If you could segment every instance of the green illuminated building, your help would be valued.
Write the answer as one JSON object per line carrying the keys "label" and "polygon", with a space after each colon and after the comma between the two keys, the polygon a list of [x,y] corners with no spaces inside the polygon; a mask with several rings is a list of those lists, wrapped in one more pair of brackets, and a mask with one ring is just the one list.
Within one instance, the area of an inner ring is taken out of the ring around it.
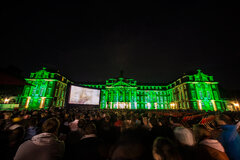
{"label": "green illuminated building", "polygon": [[30,78],[25,78],[26,82],[31,85],[25,85],[25,86],[21,95],[19,98],[19,103],[21,107],[27,108],[31,109],[31,108],[35,109],[42,108],[47,108],[52,106],[59,107],[63,107],[65,104],[67,85],[70,81],[63,76],[58,73],[52,73],[47,71],[45,67],[41,70],[30,74]]}
{"label": "green illuminated building", "polygon": [[[221,99],[218,87],[218,82],[215,82],[212,76],[207,75],[198,70],[197,74],[185,75],[173,82],[165,85],[157,84],[137,84],[137,81],[133,79],[127,79],[122,77],[106,80],[106,83],[81,83],[80,86],[84,86],[101,90],[100,107],[102,109],[183,109],[206,110],[225,110],[225,101]],[[31,73],[30,78],[25,79],[27,83],[32,85],[26,85],[21,96],[19,98],[19,103],[21,107],[38,109],[36,108],[47,108],[52,106],[57,107],[61,107],[65,106],[65,102],[67,89],[67,85],[70,81],[58,73],[51,73],[44,68],[36,73]]]}
{"label": "green illuminated building", "polygon": [[225,102],[221,99],[220,94],[218,88],[218,82],[214,81],[212,76],[207,75],[198,70],[198,73],[191,75],[186,75],[178,79],[172,83],[165,85],[160,85],[156,84],[152,85],[148,84],[137,84],[136,80],[130,79],[125,79],[121,77],[120,78],[112,79],[107,80],[105,84],[79,84],[82,86],[101,89],[101,95],[100,108],[103,109],[184,109],[207,110],[225,110]]}

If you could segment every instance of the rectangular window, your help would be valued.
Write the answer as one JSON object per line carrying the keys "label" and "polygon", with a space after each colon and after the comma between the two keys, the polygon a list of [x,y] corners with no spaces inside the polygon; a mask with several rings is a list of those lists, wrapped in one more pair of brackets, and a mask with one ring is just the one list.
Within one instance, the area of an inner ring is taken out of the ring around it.
{"label": "rectangular window", "polygon": [[46,99],[44,105],[46,108],[49,104],[49,99]]}
{"label": "rectangular window", "polygon": [[26,103],[26,99],[23,99],[22,104],[23,107]]}
{"label": "rectangular window", "polygon": [[28,86],[25,90],[24,95],[25,96],[27,96],[30,89],[29,88]]}
{"label": "rectangular window", "polygon": [[44,96],[43,95],[44,88],[41,88],[40,93],[40,97]]}
{"label": "rectangular window", "polygon": [[207,91],[207,98],[210,99],[211,99],[211,96],[209,91]]}
{"label": "rectangular window", "polygon": [[163,102],[163,97],[161,95],[160,100],[162,104]]}
{"label": "rectangular window", "polygon": [[194,99],[196,99],[196,95],[195,91],[191,91],[192,97]]}
{"label": "rectangular window", "polygon": [[41,99],[38,99],[37,104],[38,105],[40,105],[41,101]]}
{"label": "rectangular window", "polygon": [[203,99],[203,95],[202,91],[199,91],[200,99]]}
{"label": "rectangular window", "polygon": [[56,89],[55,93],[55,97],[57,97],[58,91],[58,89]]}
{"label": "rectangular window", "polygon": [[32,92],[32,96],[35,96],[36,90],[36,88],[33,88]]}
{"label": "rectangular window", "polygon": [[187,101],[188,99],[187,90],[186,92],[185,90],[185,95]]}
{"label": "rectangular window", "polygon": [[53,89],[49,88],[48,87],[47,94],[46,94],[48,97],[51,96],[51,90]]}
{"label": "rectangular window", "polygon": [[217,91],[213,91],[215,99],[218,100],[219,99]]}
{"label": "rectangular window", "polygon": [[54,73],[52,73],[51,76],[51,78],[54,78]]}
{"label": "rectangular window", "polygon": [[197,103],[198,102],[193,102],[193,108],[196,109],[198,108]]}

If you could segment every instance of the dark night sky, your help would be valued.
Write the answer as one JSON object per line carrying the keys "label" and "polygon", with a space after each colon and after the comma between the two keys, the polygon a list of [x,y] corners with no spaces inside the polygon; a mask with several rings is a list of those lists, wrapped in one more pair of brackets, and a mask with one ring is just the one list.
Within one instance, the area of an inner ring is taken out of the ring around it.
{"label": "dark night sky", "polygon": [[240,72],[239,61],[240,56],[239,41],[239,20],[238,5],[232,4],[222,4],[206,1],[182,2],[174,3],[173,1],[169,2],[153,3],[149,1],[134,3],[124,3],[124,1],[117,1],[114,3],[103,3],[99,1],[92,1],[76,4],[66,4],[55,1],[39,4],[29,2],[9,1],[1,7],[1,63],[0,67],[2,68],[13,65],[22,70],[24,76],[28,76],[30,72],[38,70],[45,66],[49,68],[60,69],[58,70],[72,80],[77,81],[104,81],[109,78],[118,77],[120,70],[124,70],[124,75],[129,78],[133,78],[140,82],[170,82],[174,80],[185,73],[195,71],[200,68],[204,72],[209,75],[213,75],[215,79],[225,88],[232,89],[240,89],[239,76]]}

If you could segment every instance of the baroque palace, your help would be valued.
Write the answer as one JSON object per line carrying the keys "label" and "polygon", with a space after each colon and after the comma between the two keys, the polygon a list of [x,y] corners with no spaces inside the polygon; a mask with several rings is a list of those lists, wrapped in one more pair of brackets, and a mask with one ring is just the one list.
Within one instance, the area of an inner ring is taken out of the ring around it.
{"label": "baroque palace", "polygon": [[[207,110],[217,111],[218,110],[226,110],[229,106],[226,101],[221,98],[218,88],[218,82],[214,82],[213,76],[208,76],[199,70],[194,75],[185,75],[172,83],[166,85],[152,84],[138,84],[136,80],[132,79],[126,79],[122,77],[106,80],[106,83],[81,83],[77,85],[86,87],[99,89],[101,90],[100,105],[100,109],[184,109]],[[41,70],[30,74],[30,77],[25,79],[29,85],[25,86],[21,95],[19,98],[19,103],[21,107],[30,108],[47,108],[52,106],[57,107],[65,107],[67,87],[70,82],[67,78],[58,73],[51,73],[44,68]],[[230,106],[232,110],[236,110],[235,106]]]}
{"label": "baroque palace", "polygon": [[172,83],[166,85],[162,85],[154,84],[156,85],[144,84],[137,84],[137,81],[130,79],[125,79],[121,77],[116,79],[111,79],[107,80],[105,84],[80,84],[81,86],[85,86],[95,88],[101,88],[101,95],[100,108],[105,109],[165,109],[185,109],[208,110],[225,110],[225,105],[224,101],[220,98],[220,94],[218,88],[218,82],[214,82],[213,77],[202,73],[199,69],[198,73],[193,75],[186,75],[178,79]]}

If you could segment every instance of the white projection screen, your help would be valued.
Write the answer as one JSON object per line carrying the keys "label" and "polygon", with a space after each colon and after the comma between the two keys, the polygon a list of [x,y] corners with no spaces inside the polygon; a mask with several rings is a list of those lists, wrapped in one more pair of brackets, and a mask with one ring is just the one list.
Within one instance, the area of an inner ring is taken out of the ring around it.
{"label": "white projection screen", "polygon": [[69,97],[69,104],[74,104],[91,105],[99,105],[100,99],[100,90],[96,89],[87,88],[78,86],[71,85]]}

